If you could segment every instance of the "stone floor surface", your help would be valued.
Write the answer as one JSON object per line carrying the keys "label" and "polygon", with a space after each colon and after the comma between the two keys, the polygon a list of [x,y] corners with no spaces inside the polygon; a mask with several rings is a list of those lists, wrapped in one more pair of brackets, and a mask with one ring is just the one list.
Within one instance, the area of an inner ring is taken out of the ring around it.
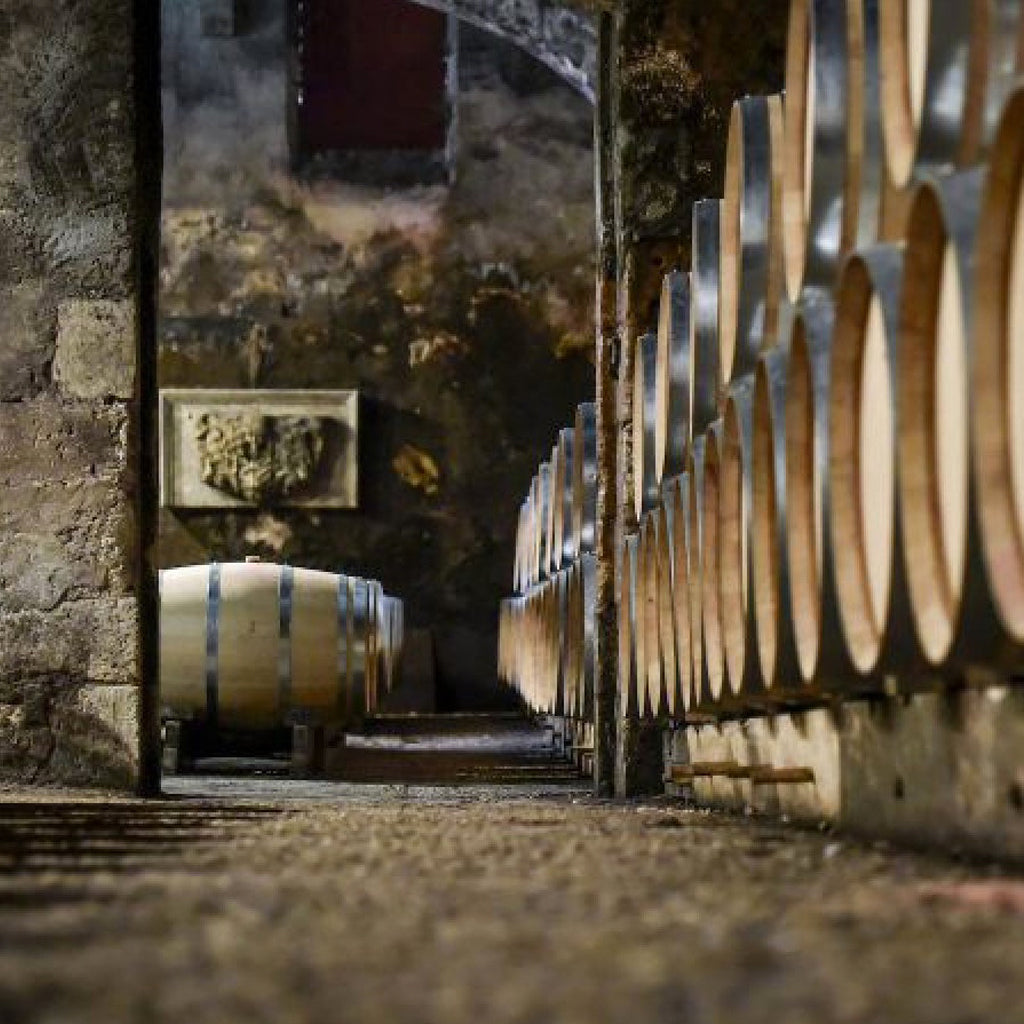
{"label": "stone floor surface", "polygon": [[686,1024],[903,1024],[1024,1022],[1024,883],[1004,867],[960,864],[770,822],[713,815],[665,800],[630,805],[597,801],[563,778],[519,784],[324,783],[189,777],[168,780],[166,800],[148,803],[96,793],[0,790],[0,1023],[9,1024],[272,1022],[276,1024],[591,1024],[608,1021]]}

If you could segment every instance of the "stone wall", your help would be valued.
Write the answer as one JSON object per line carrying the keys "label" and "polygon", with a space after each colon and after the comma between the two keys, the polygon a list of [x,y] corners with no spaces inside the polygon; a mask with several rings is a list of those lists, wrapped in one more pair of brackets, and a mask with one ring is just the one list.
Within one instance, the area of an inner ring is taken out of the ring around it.
{"label": "stone wall", "polygon": [[513,695],[496,684],[497,601],[509,589],[518,505],[537,463],[548,456],[558,428],[572,422],[576,403],[592,397],[593,211],[592,116],[587,102],[526,53],[470,25],[462,30],[459,166],[455,187],[388,191],[295,181],[289,176],[284,116],[284,24],[265,1],[250,8],[268,13],[236,40],[201,40],[182,0],[164,0],[164,92],[166,151],[160,342],[160,382],[165,387],[358,388],[362,396],[360,507],[353,513],[268,508],[261,512],[161,511],[161,564],[168,566],[258,554],[265,559],[373,577],[405,601],[410,626],[434,631],[440,705],[449,711],[512,706]]}
{"label": "stone wall", "polygon": [[144,484],[135,470],[144,436],[136,409],[146,376],[135,357],[145,311],[140,301],[140,183],[136,174],[135,95],[144,83],[132,79],[133,13],[129,0],[9,0],[0,21],[0,556],[0,778],[127,784],[139,774],[140,655],[139,598],[147,592],[138,574],[136,517]]}

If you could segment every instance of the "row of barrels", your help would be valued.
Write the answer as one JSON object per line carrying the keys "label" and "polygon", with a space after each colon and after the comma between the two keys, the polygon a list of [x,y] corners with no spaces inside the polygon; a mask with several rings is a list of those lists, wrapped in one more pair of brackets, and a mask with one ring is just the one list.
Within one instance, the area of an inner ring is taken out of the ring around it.
{"label": "row of barrels", "polygon": [[517,689],[528,709],[539,714],[562,716],[580,722],[593,722],[596,663],[595,633],[596,613],[596,555],[586,552],[569,566],[559,570],[524,594],[515,595],[501,602],[499,616],[499,642],[498,661],[499,679]]}
{"label": "row of barrels", "polygon": [[540,464],[520,508],[516,538],[513,583],[513,593],[522,594],[571,565],[583,555],[594,553],[596,544],[597,458],[596,405],[588,402],[578,406],[573,425],[560,430],[549,460]]}
{"label": "row of barrels", "polygon": [[657,330],[636,343],[633,406],[634,499],[638,528],[619,551],[620,695],[623,714],[675,715],[740,712],[880,687],[893,675],[925,682],[979,667],[1014,673],[1024,650],[1024,119],[1024,86],[1017,83],[1021,4],[1011,0],[793,0],[784,97],[746,97],[735,104],[729,131],[724,197],[694,204],[691,272],[669,274],[664,283]]}
{"label": "row of barrels", "polygon": [[400,679],[405,630],[403,601],[385,594],[379,582],[350,576],[252,560],[242,563],[216,563],[163,570],[160,574],[160,682],[162,714],[165,719],[202,720],[213,728],[260,731],[298,724],[357,724],[365,715],[375,713]]}
{"label": "row of barrels", "polygon": [[499,623],[498,677],[518,690],[529,708],[539,713],[561,715],[580,721],[592,721],[595,661],[597,453],[596,406],[585,402],[577,408],[573,426],[560,430],[549,461],[540,464],[521,507],[516,538],[513,580],[514,595],[501,603]]}
{"label": "row of barrels", "polygon": [[[641,408],[646,394],[655,420],[636,432],[635,459],[637,496],[652,495],[658,481],[685,471],[687,446],[721,414],[726,389],[754,374],[760,354],[775,344],[789,305],[797,304],[805,288],[835,288],[843,260],[853,251],[881,241],[902,242],[915,183],[933,176],[981,165],[990,151],[1004,107],[1016,83],[1024,47],[1022,0],[791,0],[785,95],[743,97],[733,105],[727,139],[724,197],[697,201],[692,214],[691,286],[686,289],[680,272],[668,276],[660,308],[659,343],[646,343],[638,360],[634,405]],[[685,347],[667,348],[684,323],[690,324]],[[656,374],[659,382],[652,393],[647,386]]]}

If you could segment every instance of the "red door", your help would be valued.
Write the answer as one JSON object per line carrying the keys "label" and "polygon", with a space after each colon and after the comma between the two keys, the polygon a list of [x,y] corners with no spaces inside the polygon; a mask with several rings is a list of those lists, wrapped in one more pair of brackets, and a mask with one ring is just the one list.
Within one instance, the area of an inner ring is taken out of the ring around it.
{"label": "red door", "polygon": [[297,69],[295,122],[298,147],[304,157],[339,151],[374,150],[441,150],[445,147],[447,126],[447,15],[406,0],[297,0],[295,50]]}

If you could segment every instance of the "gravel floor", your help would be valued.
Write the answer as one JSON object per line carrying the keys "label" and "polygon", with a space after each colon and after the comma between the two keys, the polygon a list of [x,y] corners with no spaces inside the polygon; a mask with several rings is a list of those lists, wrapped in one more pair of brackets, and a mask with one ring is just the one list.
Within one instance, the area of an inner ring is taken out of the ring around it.
{"label": "gravel floor", "polygon": [[638,806],[597,802],[568,784],[408,786],[194,779],[173,779],[168,800],[150,804],[89,794],[7,792],[0,806],[0,1021],[213,1024],[236,1021],[417,1024],[661,1021],[688,1024],[867,1022],[941,1024],[1024,1021],[1024,885],[1000,869],[956,864],[763,822],[719,817],[661,801]]}

